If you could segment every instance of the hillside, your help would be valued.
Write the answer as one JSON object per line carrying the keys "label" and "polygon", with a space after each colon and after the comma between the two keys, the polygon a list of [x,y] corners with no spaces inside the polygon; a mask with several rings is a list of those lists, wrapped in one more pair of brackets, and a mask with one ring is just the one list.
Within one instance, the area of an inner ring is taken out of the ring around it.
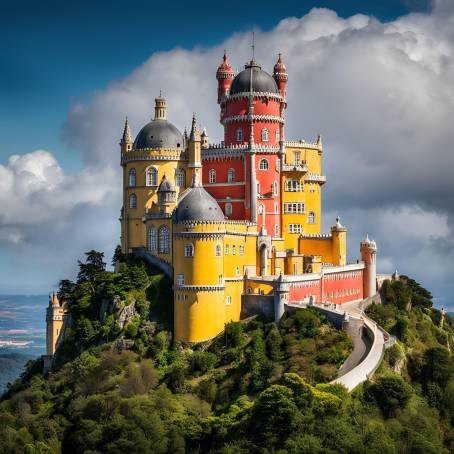
{"label": "hillside", "polygon": [[[191,347],[171,342],[170,282],[143,263],[122,257],[118,273],[106,272],[102,254],[91,251],[85,263],[81,263],[77,282],[61,281],[60,296],[68,302],[71,320],[66,339],[58,351],[56,367],[47,379],[41,376],[41,361],[29,364],[27,371],[9,390],[0,403],[0,445],[5,453],[185,453],[339,453],[448,453],[454,449],[454,432],[450,424],[454,413],[454,369],[450,350],[454,332],[449,316],[441,322],[441,314],[431,307],[431,295],[412,280],[404,278],[383,288],[387,304],[369,307],[369,314],[399,338],[397,345],[388,351],[381,367],[373,379],[349,394],[342,386],[329,384],[351,351],[351,342],[344,332],[337,330],[315,311],[304,309],[287,316],[278,324],[256,319],[228,324],[224,333],[211,342]],[[134,309],[123,325],[121,314],[126,306]]]}

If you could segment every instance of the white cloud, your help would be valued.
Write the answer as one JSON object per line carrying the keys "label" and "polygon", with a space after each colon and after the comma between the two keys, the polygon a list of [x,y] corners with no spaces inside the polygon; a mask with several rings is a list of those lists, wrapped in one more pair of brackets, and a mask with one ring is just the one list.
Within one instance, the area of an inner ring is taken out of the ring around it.
{"label": "white cloud", "polygon": [[[446,299],[448,292],[446,285],[454,259],[452,242],[454,203],[453,153],[454,133],[451,123],[454,116],[454,8],[450,0],[437,0],[430,14],[410,14],[385,24],[362,14],[343,19],[328,9],[315,9],[302,18],[286,18],[269,32],[256,31],[257,58],[266,70],[271,71],[278,52],[282,52],[289,74],[286,138],[313,138],[322,131],[325,146],[324,167],[328,177],[323,201],[330,217],[340,213],[350,230],[352,258],[357,256],[357,241],[368,230],[378,241],[382,267],[396,266],[431,286]],[[106,89],[93,94],[89,102],[81,101],[71,108],[65,130],[66,141],[85,152],[87,169],[76,176],[66,175],[51,155],[43,154],[11,159],[0,171],[0,202],[9,208],[0,214],[1,237],[8,237],[10,244],[34,243],[26,226],[27,212],[43,227],[58,217],[57,228],[74,236],[79,255],[91,238],[94,247],[103,242],[97,233],[107,220],[93,212],[116,219],[120,205],[119,140],[125,115],[129,116],[135,135],[153,114],[154,97],[162,90],[168,101],[168,116],[180,129],[189,124],[193,110],[213,141],[222,139],[216,96],[215,72],[224,48],[228,49],[233,66],[239,69],[250,58],[249,33],[236,33],[216,47],[156,53],[123,80],[112,82]],[[114,224],[102,239],[114,244],[118,235],[118,224]],[[91,231],[83,222],[84,216],[89,216]],[[26,184],[20,177],[25,171],[30,178]]]}

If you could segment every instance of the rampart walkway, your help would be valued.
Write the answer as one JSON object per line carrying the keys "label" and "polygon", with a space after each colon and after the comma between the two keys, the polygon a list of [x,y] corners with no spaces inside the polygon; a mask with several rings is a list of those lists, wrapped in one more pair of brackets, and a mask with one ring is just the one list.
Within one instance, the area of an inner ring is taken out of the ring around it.
{"label": "rampart walkway", "polygon": [[[368,379],[376,370],[382,361],[385,349],[394,343],[396,340],[363,313],[364,309],[371,303],[380,299],[378,294],[370,298],[354,302],[343,304],[340,311],[330,305],[322,304],[312,304],[313,307],[325,313],[331,314],[331,318],[335,317],[339,318],[342,317],[345,323],[349,323],[353,321],[362,321],[364,329],[367,330],[367,337],[361,336],[352,336],[354,344],[354,349],[341,370],[342,375],[331,383],[339,383],[343,385],[350,391],[360,384]],[[295,303],[290,303],[288,307],[297,308],[305,307],[307,306]]]}

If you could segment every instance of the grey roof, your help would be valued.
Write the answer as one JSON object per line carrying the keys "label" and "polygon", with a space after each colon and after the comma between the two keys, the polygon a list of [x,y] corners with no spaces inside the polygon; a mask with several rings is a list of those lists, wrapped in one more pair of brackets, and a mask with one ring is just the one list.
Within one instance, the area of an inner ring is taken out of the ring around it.
{"label": "grey roof", "polygon": [[181,196],[175,213],[175,218],[177,222],[182,221],[188,221],[192,220],[199,221],[223,221],[225,218],[223,212],[215,199],[201,186],[189,187]]}
{"label": "grey roof", "polygon": [[158,188],[157,192],[176,192],[175,187],[172,182],[168,179],[166,175],[164,175]]}
{"label": "grey roof", "polygon": [[230,94],[246,92],[250,92],[250,85],[251,71],[252,73],[252,92],[263,92],[280,93],[274,79],[271,75],[261,69],[260,65],[253,61],[252,61],[247,65],[246,65],[244,70],[237,74],[232,83],[230,90]]}
{"label": "grey roof", "polygon": [[156,148],[176,148],[183,147],[183,137],[181,133],[173,124],[166,120],[162,119],[154,119],[143,127],[136,137],[133,148],[137,149]]}

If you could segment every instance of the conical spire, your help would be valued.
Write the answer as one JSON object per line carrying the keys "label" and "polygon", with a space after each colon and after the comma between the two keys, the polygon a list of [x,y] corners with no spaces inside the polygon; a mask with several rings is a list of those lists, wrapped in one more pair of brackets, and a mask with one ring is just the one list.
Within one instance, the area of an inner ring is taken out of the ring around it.
{"label": "conical spire", "polygon": [[132,143],[132,139],[131,130],[128,121],[128,117],[126,117],[125,122],[123,134],[121,142],[121,144]]}

